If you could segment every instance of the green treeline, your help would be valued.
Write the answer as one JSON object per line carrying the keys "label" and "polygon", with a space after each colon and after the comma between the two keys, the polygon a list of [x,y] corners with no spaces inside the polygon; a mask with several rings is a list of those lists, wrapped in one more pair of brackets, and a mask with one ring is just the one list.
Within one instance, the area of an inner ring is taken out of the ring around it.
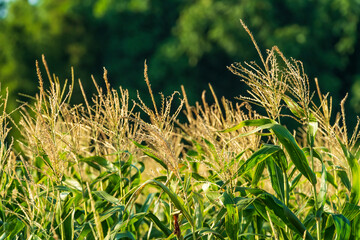
{"label": "green treeline", "polygon": [[[136,88],[146,92],[146,87],[143,81],[143,62],[147,58],[151,83],[155,93],[160,92],[168,93],[179,89],[180,85],[184,85],[192,102],[199,100],[203,89],[211,82],[219,96],[224,95],[230,99],[244,93],[244,85],[226,69],[231,63],[258,59],[256,51],[250,47],[251,41],[239,22],[241,18],[250,28],[262,49],[277,45],[287,56],[291,56],[304,62],[305,71],[309,74],[310,84],[314,87],[313,80],[317,76],[324,93],[331,90],[335,108],[346,93],[350,93],[349,115],[360,112],[360,27],[359,23],[360,5],[359,0],[321,0],[317,1],[303,0],[195,0],[49,0],[0,0],[0,78],[2,90],[9,89],[12,108],[16,105],[15,99],[23,99],[18,93],[33,95],[37,90],[37,80],[35,68],[35,59],[41,59],[41,54],[45,55],[51,71],[59,75],[60,79],[71,78],[70,66],[74,66],[76,79],[80,78],[88,91],[94,90],[91,78],[92,73],[97,80],[101,79],[104,66],[108,70],[109,78],[113,87],[121,85],[129,89],[132,97],[136,97]],[[75,94],[75,101],[81,101],[81,94]]]}

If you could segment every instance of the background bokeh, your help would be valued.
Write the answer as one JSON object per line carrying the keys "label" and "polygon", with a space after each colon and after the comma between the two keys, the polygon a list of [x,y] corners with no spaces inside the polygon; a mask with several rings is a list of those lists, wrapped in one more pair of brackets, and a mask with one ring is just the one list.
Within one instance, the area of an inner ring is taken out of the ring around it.
{"label": "background bokeh", "polygon": [[[3,93],[6,87],[10,92],[10,104],[13,109],[17,104],[15,100],[24,98],[19,93],[33,95],[37,90],[37,80],[35,68],[35,59],[41,60],[41,54],[45,55],[51,71],[57,74],[61,79],[70,78],[70,66],[74,66],[76,79],[80,77],[88,92],[94,91],[90,75],[101,81],[103,67],[107,68],[112,87],[122,86],[129,89],[132,97],[136,98],[136,88],[143,94],[146,90],[143,75],[144,60],[147,59],[153,91],[168,94],[184,85],[191,103],[199,100],[203,89],[207,89],[207,84],[211,83],[219,96],[225,96],[230,99],[244,93],[244,87],[237,77],[231,74],[225,67],[234,62],[260,60],[248,36],[239,23],[239,19],[243,19],[253,33],[263,52],[276,44],[287,56],[302,60],[314,88],[313,79],[317,77],[324,92],[330,92],[334,99],[334,108],[337,109],[341,99],[349,92],[348,110],[348,120],[355,119],[360,110],[360,0],[354,0],[177,0],[0,0],[0,79]],[[80,102],[82,98],[77,86],[74,101]]]}

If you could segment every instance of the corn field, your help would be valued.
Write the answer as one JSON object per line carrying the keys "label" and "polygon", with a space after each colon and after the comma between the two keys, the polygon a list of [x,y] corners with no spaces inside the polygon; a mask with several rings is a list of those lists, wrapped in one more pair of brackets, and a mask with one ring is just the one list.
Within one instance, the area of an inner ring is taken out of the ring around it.
{"label": "corn field", "polygon": [[[150,94],[130,99],[127,89],[114,89],[109,85],[106,68],[103,76],[106,88],[102,89],[93,78],[97,93],[89,97],[78,80],[85,101],[78,105],[70,104],[75,78],[73,73],[70,81],[61,81],[51,73],[44,57],[36,66],[39,83],[39,93],[15,111],[21,112],[21,121],[12,121],[12,113],[7,111],[7,96],[1,97],[0,132],[0,239],[97,239],[101,240],[124,239],[227,239],[231,240],[292,239],[335,239],[339,240],[360,239],[360,209],[359,122],[354,130],[347,130],[344,107],[345,99],[341,103],[341,113],[332,113],[333,102],[330,95],[322,93],[316,81],[309,80],[300,61],[286,58],[276,46],[263,55],[248,28],[243,24],[259,54],[259,63],[251,62],[235,63],[228,67],[247,87],[247,93],[233,102],[216,96],[215,90],[209,84],[210,98],[204,93],[201,100],[193,106],[188,102],[185,89],[168,96],[153,94],[145,62],[144,77]],[[287,117],[296,121],[298,128],[292,132],[282,123]],[[10,123],[22,134],[18,139],[10,139]],[[262,115],[253,109],[255,104],[264,110]],[[151,106],[145,104],[141,97],[150,98]],[[309,85],[316,87],[316,91],[312,92]]]}

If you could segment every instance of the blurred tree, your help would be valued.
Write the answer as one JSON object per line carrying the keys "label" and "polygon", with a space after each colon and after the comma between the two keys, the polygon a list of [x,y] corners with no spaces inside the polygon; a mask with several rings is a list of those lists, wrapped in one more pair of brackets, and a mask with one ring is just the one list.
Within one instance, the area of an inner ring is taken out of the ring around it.
{"label": "blurred tree", "polygon": [[[318,77],[324,91],[331,91],[336,103],[349,90],[359,70],[359,42],[360,27],[359,23],[360,9],[360,0],[323,0],[319,1],[287,0],[275,0],[265,1],[261,0],[245,1],[226,1],[204,0],[189,4],[183,11],[175,28],[175,34],[179,40],[181,51],[187,55],[191,64],[195,65],[204,58],[217,58],[217,53],[221,52],[233,60],[244,60],[253,59],[256,52],[249,47],[249,41],[244,38],[237,19],[242,18],[249,25],[261,47],[266,48],[276,45],[288,56],[302,60],[305,65],[305,70],[311,79]],[[353,94],[353,102],[360,101],[360,97],[354,100]],[[210,72],[215,75],[214,68]],[[202,68],[204,64],[197,67]],[[224,65],[221,61],[219,65]]]}
{"label": "blurred tree", "polygon": [[[250,27],[262,50],[276,45],[287,55],[303,61],[310,80],[317,76],[324,91],[331,91],[337,103],[356,81],[351,95],[351,102],[354,110],[360,111],[360,96],[356,90],[360,84],[356,80],[359,75],[360,27],[359,23],[360,7],[360,0],[254,0],[250,1],[190,0],[61,0],[14,0],[8,1],[0,0],[0,40],[0,81],[13,92],[22,92],[33,94],[36,89],[37,81],[34,63],[44,53],[51,69],[63,79],[70,77],[70,66],[74,66],[76,78],[81,78],[87,89],[92,89],[90,74],[94,74],[97,79],[101,79],[103,66],[109,70],[109,78],[115,88],[120,85],[130,89],[133,97],[136,88],[145,91],[142,72],[144,59],[148,59],[150,79],[155,92],[170,93],[184,83],[191,101],[199,100],[201,91],[206,88],[208,82],[213,84],[218,94],[231,98],[243,93],[243,86],[238,79],[226,70],[226,66],[235,61],[258,60],[257,53],[251,46],[251,42],[239,22],[240,17]],[[75,94],[76,101],[81,100],[81,94]]]}

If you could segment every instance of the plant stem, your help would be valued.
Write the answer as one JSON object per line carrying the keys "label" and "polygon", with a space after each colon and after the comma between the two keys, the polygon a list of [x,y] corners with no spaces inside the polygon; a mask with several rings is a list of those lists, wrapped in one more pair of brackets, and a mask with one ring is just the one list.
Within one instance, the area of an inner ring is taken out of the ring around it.
{"label": "plant stem", "polygon": [[266,210],[267,216],[268,216],[270,225],[273,232],[273,234],[275,238],[275,240],[279,240],[278,236],[277,235],[276,231],[272,222],[271,219],[269,212]]}
{"label": "plant stem", "polygon": [[[120,198],[123,199],[123,182],[122,167],[121,162],[120,155],[118,152],[117,155],[119,165],[118,172],[120,179],[119,186],[120,194]],[[118,143],[119,145],[119,141],[118,139]],[[131,175],[131,173],[129,174]],[[131,176],[130,177],[131,180]]]}
{"label": "plant stem", "polygon": [[[313,185],[314,198],[315,202],[315,218],[316,222],[317,236],[317,240],[320,240],[321,238],[321,226],[320,221],[321,219],[317,217],[318,207],[317,193],[316,189],[316,185],[315,184],[311,184]],[[312,163],[312,168],[313,172],[315,172],[314,165],[313,150],[313,146],[310,145],[310,156]]]}

